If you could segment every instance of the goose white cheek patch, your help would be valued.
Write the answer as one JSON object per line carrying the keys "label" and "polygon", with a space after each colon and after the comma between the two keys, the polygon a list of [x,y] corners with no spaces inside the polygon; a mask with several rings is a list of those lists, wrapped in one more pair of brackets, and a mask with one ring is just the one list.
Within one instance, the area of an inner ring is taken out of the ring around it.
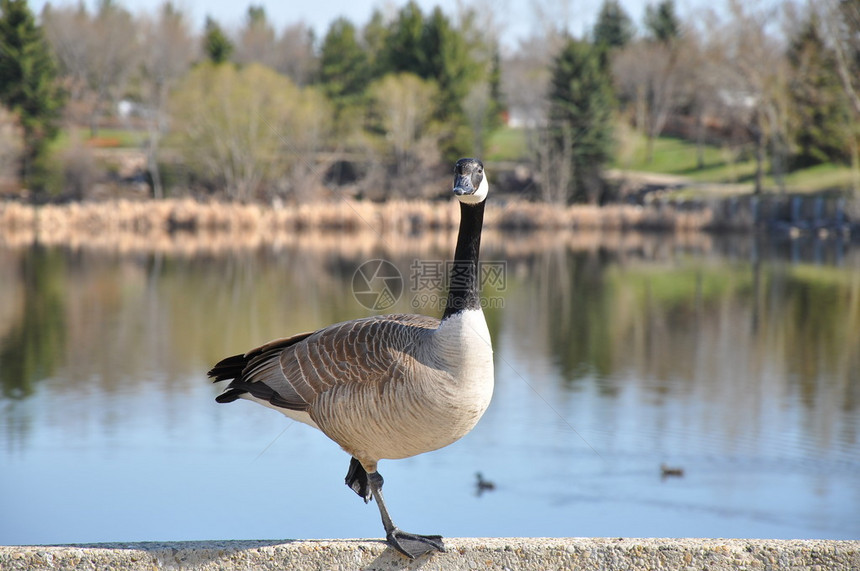
{"label": "goose white cheek patch", "polygon": [[475,193],[470,195],[460,195],[456,198],[463,203],[470,204],[476,204],[485,200],[488,194],[488,186],[487,177],[485,172],[481,182]]}

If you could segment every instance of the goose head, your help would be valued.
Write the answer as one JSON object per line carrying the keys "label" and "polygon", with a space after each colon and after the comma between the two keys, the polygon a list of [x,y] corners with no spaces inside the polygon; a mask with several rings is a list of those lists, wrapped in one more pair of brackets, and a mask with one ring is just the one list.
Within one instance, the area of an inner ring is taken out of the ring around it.
{"label": "goose head", "polygon": [[472,158],[462,158],[456,163],[455,170],[455,177],[453,187],[453,192],[459,201],[466,204],[478,204],[486,199],[488,192],[488,184],[482,162],[480,160]]}

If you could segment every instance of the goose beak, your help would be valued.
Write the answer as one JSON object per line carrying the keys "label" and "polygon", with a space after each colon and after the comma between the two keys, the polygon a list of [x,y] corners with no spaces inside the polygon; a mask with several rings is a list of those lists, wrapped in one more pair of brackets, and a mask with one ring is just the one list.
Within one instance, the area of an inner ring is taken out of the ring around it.
{"label": "goose beak", "polygon": [[453,189],[453,193],[457,196],[472,195],[477,191],[472,182],[470,175],[457,173],[455,177]]}

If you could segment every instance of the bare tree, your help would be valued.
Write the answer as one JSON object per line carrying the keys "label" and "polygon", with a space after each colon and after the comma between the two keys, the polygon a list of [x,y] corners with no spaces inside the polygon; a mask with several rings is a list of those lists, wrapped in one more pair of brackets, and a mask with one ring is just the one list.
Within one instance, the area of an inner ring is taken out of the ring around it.
{"label": "bare tree", "polygon": [[137,33],[135,23],[131,14],[112,0],[100,0],[97,11],[91,21],[87,46],[87,83],[94,96],[90,124],[91,134],[96,137],[104,105],[109,102],[116,102],[121,95],[131,74],[135,68],[138,49],[136,43]]}
{"label": "bare tree", "polygon": [[697,49],[694,38],[686,34],[670,42],[662,42],[649,39],[643,39],[632,42],[615,53],[612,60],[613,75],[620,98],[632,107],[635,127],[646,135],[648,142],[647,156],[649,161],[653,158],[653,146],[656,139],[664,130],[668,119],[681,107],[690,104]]}
{"label": "bare tree", "polygon": [[531,10],[539,33],[546,37],[553,36],[566,35],[570,33],[570,26],[573,15],[575,3],[573,0],[530,0]]}
{"label": "bare tree", "polygon": [[502,90],[509,108],[511,125],[518,127],[535,127],[545,123],[548,108],[546,97],[550,76],[550,63],[563,44],[565,38],[562,34],[549,30],[546,34],[538,32],[527,38],[520,40],[517,50],[502,59]]}
{"label": "bare tree", "polygon": [[168,0],[160,7],[156,16],[144,19],[142,23],[141,64],[142,95],[148,107],[146,115],[148,129],[147,162],[152,181],[154,198],[163,198],[163,191],[158,162],[158,152],[162,135],[167,129],[167,118],[166,111],[168,92],[187,71],[197,55],[195,42],[190,33],[187,18]]}
{"label": "bare tree", "polygon": [[91,17],[84,4],[80,2],[77,6],[69,5],[54,7],[50,4],[46,4],[41,16],[46,36],[53,49],[59,63],[61,72],[66,77],[66,85],[71,101],[76,102],[82,101],[88,93],[87,89],[88,85],[87,80],[90,49],[90,41],[89,34],[92,27]]}
{"label": "bare tree", "polygon": [[19,163],[24,151],[24,133],[16,115],[0,104],[0,192],[7,185],[13,183],[17,177]]}
{"label": "bare tree", "polygon": [[541,198],[546,202],[566,206],[574,192],[574,175],[572,155],[573,143],[573,134],[569,125],[560,125],[562,139],[561,144],[556,140],[557,136],[550,128],[533,129],[532,136],[533,141],[531,145],[537,160]]}
{"label": "bare tree", "polygon": [[754,143],[756,163],[755,192],[762,192],[765,163],[769,145],[774,173],[781,186],[782,174],[788,149],[786,132],[788,116],[787,89],[787,74],[783,46],[773,28],[778,21],[778,8],[767,6],[762,8],[739,0],[729,0],[729,19],[723,26],[715,26],[709,38],[711,54],[718,58],[716,69],[723,87],[722,96],[725,107],[737,118],[748,122],[748,130]]}
{"label": "bare tree", "polygon": [[309,85],[317,68],[317,61],[314,50],[314,36],[313,31],[306,23],[298,22],[284,28],[277,43],[276,50],[278,55],[275,65],[276,70],[289,77],[299,86]]}
{"label": "bare tree", "polygon": [[42,15],[48,39],[53,47],[65,75],[73,101],[87,104],[92,137],[97,135],[104,104],[118,99],[136,65],[135,58],[138,52],[136,27],[131,14],[112,0],[100,0],[95,14],[89,14],[84,4],[58,8],[46,7]]}
{"label": "bare tree", "polygon": [[259,5],[250,5],[247,10],[245,25],[239,30],[236,45],[236,63],[245,64],[255,62],[264,65],[272,69],[276,69],[278,61],[277,44],[275,30],[268,21],[263,7]]}
{"label": "bare tree", "polygon": [[383,134],[380,140],[383,151],[392,158],[398,176],[414,175],[419,177],[422,170],[437,163],[440,158],[439,147],[440,130],[431,123],[434,113],[434,101],[437,96],[437,87],[431,82],[423,80],[414,74],[403,73],[388,75],[377,81],[369,87],[369,92],[374,104],[372,110],[377,130]]}

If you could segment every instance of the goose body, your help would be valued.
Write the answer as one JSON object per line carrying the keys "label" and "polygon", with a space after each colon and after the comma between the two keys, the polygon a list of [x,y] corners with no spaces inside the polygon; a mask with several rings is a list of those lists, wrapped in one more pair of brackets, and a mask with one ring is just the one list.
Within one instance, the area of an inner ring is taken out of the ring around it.
{"label": "goose body", "polygon": [[444,547],[440,536],[423,536],[399,531],[388,514],[381,492],[383,481],[377,470],[378,460],[404,458],[445,447],[470,432],[488,407],[493,391],[493,357],[490,337],[480,303],[478,264],[480,237],[487,184],[482,165],[477,159],[461,159],[455,168],[454,193],[461,202],[461,220],[445,312],[441,319],[422,315],[390,315],[370,317],[334,324],[316,331],[276,340],[245,353],[229,357],[216,364],[208,374],[215,381],[231,381],[216,400],[223,403],[245,398],[273,408],[291,418],[321,430],[352,457],[346,483],[366,501],[376,499],[390,545],[410,558]]}
{"label": "goose body", "polygon": [[400,459],[444,447],[462,437],[473,428],[489,404],[493,388],[492,348],[482,311],[469,310],[443,320],[421,315],[386,315],[338,323],[311,333],[271,342],[242,356],[243,372],[231,367],[222,374],[222,366],[213,368],[214,377],[238,373],[242,379],[233,382],[217,400],[223,403],[245,397],[280,411],[287,416],[319,429],[370,469],[379,459]]}

